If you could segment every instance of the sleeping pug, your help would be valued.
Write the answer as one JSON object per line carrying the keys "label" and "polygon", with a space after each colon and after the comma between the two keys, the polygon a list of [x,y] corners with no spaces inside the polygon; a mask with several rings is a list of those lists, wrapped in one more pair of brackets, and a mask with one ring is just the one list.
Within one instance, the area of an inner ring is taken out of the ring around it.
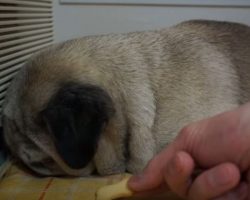
{"label": "sleeping pug", "polygon": [[5,140],[13,155],[22,160],[29,168],[43,175],[66,175],[85,176],[90,174],[95,170],[102,175],[105,175],[127,171],[133,173],[141,171],[152,157],[175,138],[180,129],[189,122],[210,116],[238,106],[250,99],[250,27],[234,23],[196,20],[185,22],[172,27],[161,30],[85,37],[68,41],[48,47],[32,57],[19,72],[8,91],[3,112],[3,123]]}

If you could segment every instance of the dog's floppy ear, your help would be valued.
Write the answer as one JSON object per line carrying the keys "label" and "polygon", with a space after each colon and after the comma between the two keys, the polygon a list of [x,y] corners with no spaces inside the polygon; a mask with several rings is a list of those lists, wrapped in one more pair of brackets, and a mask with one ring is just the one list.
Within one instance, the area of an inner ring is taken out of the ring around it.
{"label": "dog's floppy ear", "polygon": [[99,87],[91,85],[80,85],[76,83],[71,83],[61,87],[54,97],[49,102],[47,106],[40,114],[54,139],[55,145],[59,154],[68,165],[73,168],[82,168],[87,165],[89,161],[94,157],[98,139],[105,124],[111,116],[114,111],[111,98],[109,96],[104,90]]}

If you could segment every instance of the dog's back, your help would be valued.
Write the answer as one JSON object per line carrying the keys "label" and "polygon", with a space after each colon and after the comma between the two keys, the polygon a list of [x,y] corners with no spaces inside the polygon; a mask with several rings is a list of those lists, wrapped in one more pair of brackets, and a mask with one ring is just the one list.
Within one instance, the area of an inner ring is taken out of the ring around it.
{"label": "dog's back", "polygon": [[221,52],[231,61],[235,68],[236,74],[239,80],[240,94],[239,102],[244,103],[250,100],[250,27],[242,24],[237,23],[225,22],[221,22],[198,20],[193,21],[185,22],[179,25],[184,27],[187,26],[191,29],[198,33],[200,32],[207,41],[209,43],[216,46],[220,52]]}
{"label": "dog's back", "polygon": [[157,142],[159,149],[174,138],[179,131],[181,127],[190,122],[204,118],[233,108],[241,104],[250,100],[250,27],[235,23],[196,20],[185,22],[166,30],[166,34],[163,34],[167,42],[165,49],[169,52],[166,61],[164,70],[160,69],[160,78],[158,81],[161,86],[156,96],[157,100],[157,116],[155,122],[153,131],[157,134]]}

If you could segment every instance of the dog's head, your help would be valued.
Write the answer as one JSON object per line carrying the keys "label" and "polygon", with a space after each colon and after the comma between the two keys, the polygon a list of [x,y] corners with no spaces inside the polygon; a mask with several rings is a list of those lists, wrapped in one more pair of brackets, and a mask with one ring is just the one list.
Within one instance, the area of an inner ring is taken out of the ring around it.
{"label": "dog's head", "polygon": [[[114,112],[112,100],[107,92],[99,86],[89,82],[87,72],[83,75],[81,69],[68,63],[62,63],[56,55],[50,57],[49,53],[44,53],[38,55],[25,65],[14,80],[6,98],[3,121],[4,133],[5,140],[9,148],[14,155],[19,158],[30,168],[39,174],[50,175],[70,174],[71,175],[86,175],[91,173],[93,169],[93,160],[100,136],[109,120]],[[75,77],[81,77],[80,79]]]}

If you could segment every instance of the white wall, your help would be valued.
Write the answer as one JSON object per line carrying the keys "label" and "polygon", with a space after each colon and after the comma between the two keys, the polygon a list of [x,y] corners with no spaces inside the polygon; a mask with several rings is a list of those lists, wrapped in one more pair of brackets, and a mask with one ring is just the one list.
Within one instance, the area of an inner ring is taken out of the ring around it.
{"label": "white wall", "polygon": [[122,5],[95,5],[73,4],[60,4],[58,0],[54,0],[54,14],[55,36],[55,40],[56,42],[82,36],[89,35],[106,33],[125,32],[152,29],[169,26],[188,19],[210,19],[240,22],[250,25],[250,7],[219,7],[197,6],[156,6]]}

